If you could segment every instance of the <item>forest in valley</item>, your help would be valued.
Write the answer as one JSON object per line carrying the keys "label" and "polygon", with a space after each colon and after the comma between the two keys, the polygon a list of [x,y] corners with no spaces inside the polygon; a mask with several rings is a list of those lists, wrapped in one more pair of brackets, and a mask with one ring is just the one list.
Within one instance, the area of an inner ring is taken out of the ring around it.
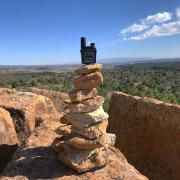
{"label": "forest in valley", "polygon": [[[180,104],[180,62],[162,62],[158,63],[140,63],[125,65],[117,65],[110,69],[103,69],[104,80],[104,84],[98,88],[99,94],[105,97],[105,102],[104,107],[106,111],[107,111],[110,98],[114,90],[115,91],[119,91],[127,93],[131,95],[140,96],[144,96],[162,100],[162,101],[176,104]],[[75,77],[76,77],[73,72],[44,72],[38,73],[32,72],[34,73],[6,73],[0,74],[0,87],[15,88],[18,90],[25,90],[29,87],[36,87],[44,89],[63,92],[67,92],[74,88],[72,83]]]}

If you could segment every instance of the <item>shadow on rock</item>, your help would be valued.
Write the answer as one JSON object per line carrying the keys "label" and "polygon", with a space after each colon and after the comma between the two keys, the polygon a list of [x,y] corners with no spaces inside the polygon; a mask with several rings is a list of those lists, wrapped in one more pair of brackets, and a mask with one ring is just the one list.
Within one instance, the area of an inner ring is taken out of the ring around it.
{"label": "shadow on rock", "polygon": [[60,162],[56,160],[57,156],[56,152],[49,147],[29,147],[16,151],[12,160],[8,165],[0,176],[2,180],[11,180],[16,179],[21,180],[34,179],[41,179],[74,180],[82,180],[86,179],[90,180],[101,179],[133,180],[147,180],[147,178],[139,173],[134,167],[129,164],[123,155],[117,148],[111,147],[109,149],[108,163],[105,167],[99,168],[94,168],[93,170],[80,174],[67,167]]}
{"label": "shadow on rock", "polygon": [[2,145],[0,145],[0,173],[2,172],[7,165],[12,159],[12,157],[14,153],[17,149],[18,148],[18,144],[14,145],[10,145],[4,144]]}
{"label": "shadow on rock", "polygon": [[2,175],[8,177],[21,176],[25,176],[29,179],[40,179],[59,178],[63,176],[68,176],[78,174],[76,172],[68,168],[59,162],[56,161],[57,157],[57,154],[49,147],[29,147],[31,148],[26,148],[17,151],[13,159],[8,165]]}

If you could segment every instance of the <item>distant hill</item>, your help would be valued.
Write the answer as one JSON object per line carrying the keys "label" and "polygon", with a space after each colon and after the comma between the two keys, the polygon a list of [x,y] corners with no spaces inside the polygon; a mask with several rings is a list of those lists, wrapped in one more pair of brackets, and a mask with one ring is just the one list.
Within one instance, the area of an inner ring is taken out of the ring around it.
{"label": "distant hill", "polygon": [[[19,73],[33,73],[52,72],[58,72],[56,73],[63,72],[71,72],[80,67],[82,65],[80,64],[65,64],[63,65],[57,64],[55,65],[0,65],[0,74]],[[98,62],[103,64],[104,65],[104,69],[111,69],[119,65],[124,65],[140,63],[150,63],[169,62],[179,62],[180,60],[180,58],[166,58],[164,59],[160,58],[156,59],[150,58],[130,58],[126,57],[124,58],[120,57],[122,58],[117,58],[101,59],[96,62]]]}

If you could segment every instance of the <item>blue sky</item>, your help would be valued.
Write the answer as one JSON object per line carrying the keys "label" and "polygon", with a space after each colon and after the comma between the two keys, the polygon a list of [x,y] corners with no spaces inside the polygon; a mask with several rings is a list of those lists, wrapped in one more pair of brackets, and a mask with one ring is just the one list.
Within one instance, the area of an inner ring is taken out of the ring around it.
{"label": "blue sky", "polygon": [[98,59],[122,57],[180,57],[180,0],[103,0],[16,0],[0,0],[0,65],[21,65],[44,64],[55,64],[80,63],[80,37],[85,35],[88,41],[95,42],[98,50]]}

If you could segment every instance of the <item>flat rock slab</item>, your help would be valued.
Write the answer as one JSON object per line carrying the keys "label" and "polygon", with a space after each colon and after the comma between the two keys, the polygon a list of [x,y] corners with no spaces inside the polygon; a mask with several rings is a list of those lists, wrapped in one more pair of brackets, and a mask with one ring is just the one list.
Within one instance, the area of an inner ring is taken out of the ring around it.
{"label": "flat rock slab", "polygon": [[80,136],[77,134],[73,134],[71,135],[70,133],[69,138],[67,135],[64,140],[63,138],[65,144],[66,144],[74,148],[75,149],[83,149],[81,150],[86,149],[93,149],[97,148],[102,147],[108,148],[110,144],[111,145],[113,146],[115,143],[116,136],[114,134],[106,133],[101,136],[97,138],[92,140],[86,139],[84,137]]}
{"label": "flat rock slab", "polygon": [[118,149],[111,147],[107,150],[108,155],[106,158],[108,164],[104,167],[95,169],[91,171],[84,173],[80,174],[76,172],[69,168],[59,161],[57,161],[57,153],[53,151],[50,147],[33,147],[25,148],[18,151],[15,154],[12,161],[8,165],[4,171],[0,178],[2,180],[16,180],[39,179],[45,179],[68,180],[124,180],[147,180],[147,178],[141,174],[131,165],[127,161],[122,153]]}
{"label": "flat rock slab", "polygon": [[79,90],[80,89],[92,89],[103,84],[103,77],[101,73],[100,72],[96,72],[94,73],[89,74],[82,76],[78,77],[80,78],[75,79],[74,84],[75,88]]}
{"label": "flat rock slab", "polygon": [[94,89],[87,89],[77,90],[73,90],[69,92],[69,98],[65,101],[68,103],[72,103],[82,101],[88,99],[94,98],[96,97],[98,93],[96,88],[92,88]]}
{"label": "flat rock slab", "polygon": [[98,148],[91,150],[76,150],[64,145],[61,149],[59,153],[58,160],[62,161],[64,164],[80,173],[82,173],[91,170],[91,169],[101,167],[106,165],[107,161],[106,157],[107,155],[107,153],[105,149],[103,148]]}
{"label": "flat rock slab", "polygon": [[89,64],[91,65],[86,65],[79,69],[75,71],[75,74],[80,75],[84,75],[98,71],[102,70],[102,64]]}
{"label": "flat rock slab", "polygon": [[65,115],[65,118],[71,123],[72,123],[73,126],[78,127],[87,127],[92,126],[97,123],[101,122],[105,119],[108,119],[109,115],[105,112],[104,111],[102,107],[99,108],[95,111],[87,113],[69,113]]}
{"label": "flat rock slab", "polygon": [[77,127],[73,126],[72,128],[72,132],[74,132],[84,136],[85,138],[92,139],[98,138],[100,136],[106,133],[106,129],[108,125],[108,119],[104,119],[103,121],[94,125],[90,127]]}
{"label": "flat rock slab", "polygon": [[62,136],[63,134],[65,136],[71,133],[71,125],[69,124],[67,125],[66,123],[66,125],[58,127],[56,130],[56,133]]}
{"label": "flat rock slab", "polygon": [[75,113],[82,113],[91,112],[96,110],[101,106],[103,105],[104,101],[104,97],[100,96],[98,96],[92,99],[88,99],[77,103],[74,103],[68,104],[68,109],[69,107],[70,112]]}

